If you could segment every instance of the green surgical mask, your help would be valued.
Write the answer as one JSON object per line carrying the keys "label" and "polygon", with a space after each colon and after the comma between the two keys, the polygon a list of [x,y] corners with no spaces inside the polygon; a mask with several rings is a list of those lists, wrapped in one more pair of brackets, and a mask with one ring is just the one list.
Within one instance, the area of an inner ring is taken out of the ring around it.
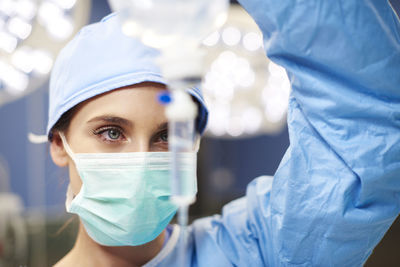
{"label": "green surgical mask", "polygon": [[[82,181],[82,186],[79,193],[73,198],[67,196],[66,207],[68,212],[78,214],[89,236],[98,243],[107,246],[137,246],[153,240],[164,230],[173,217],[177,210],[177,206],[168,199],[171,195],[170,180],[170,173],[172,158],[171,152],[143,152],[121,153],[73,153],[66,140],[64,135],[60,134],[67,153],[73,160]],[[185,186],[186,192],[194,198],[197,192],[196,173],[196,152],[179,154],[181,165],[179,171],[187,182]]]}

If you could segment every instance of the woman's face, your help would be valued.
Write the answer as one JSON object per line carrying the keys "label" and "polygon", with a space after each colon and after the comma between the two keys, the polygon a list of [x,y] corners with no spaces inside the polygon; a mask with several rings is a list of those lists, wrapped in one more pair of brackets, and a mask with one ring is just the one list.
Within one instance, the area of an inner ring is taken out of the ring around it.
{"label": "woman's face", "polygon": [[[164,113],[164,107],[157,102],[157,94],[166,88],[161,84],[149,83],[142,83],[132,86],[126,87],[109,92],[93,98],[79,105],[77,112],[75,113],[65,134],[68,142],[71,148],[74,153],[100,153],[168,151],[168,137],[167,120]],[[51,145],[51,152],[53,160],[57,165],[62,166],[68,165],[70,173],[70,181],[74,195],[78,193],[82,184],[72,159],[66,154],[58,135],[56,135]]]}

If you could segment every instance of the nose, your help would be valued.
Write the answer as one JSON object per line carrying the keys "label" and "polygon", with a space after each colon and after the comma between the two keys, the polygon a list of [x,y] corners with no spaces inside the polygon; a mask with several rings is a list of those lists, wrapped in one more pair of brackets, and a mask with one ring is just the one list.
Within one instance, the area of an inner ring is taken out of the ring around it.
{"label": "nose", "polygon": [[134,141],[133,144],[134,142],[135,149],[134,147],[134,152],[150,152],[151,147],[150,146],[150,142],[148,137],[146,136],[137,136]]}

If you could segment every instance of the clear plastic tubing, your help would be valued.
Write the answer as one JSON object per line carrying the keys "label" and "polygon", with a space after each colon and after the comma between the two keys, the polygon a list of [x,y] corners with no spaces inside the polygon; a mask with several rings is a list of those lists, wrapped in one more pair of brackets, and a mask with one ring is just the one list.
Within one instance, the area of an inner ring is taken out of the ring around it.
{"label": "clear plastic tubing", "polygon": [[185,189],[185,180],[180,175],[179,166],[184,165],[180,163],[181,157],[178,157],[178,153],[187,152],[191,151],[193,148],[193,128],[194,120],[187,121],[171,121],[169,127],[169,142],[170,150],[172,153],[171,185],[172,191],[172,195],[171,199],[178,207],[178,222],[181,231],[179,243],[179,258],[180,266],[187,266],[185,259],[187,234],[188,216],[188,206],[194,202],[193,195],[188,195]]}
{"label": "clear plastic tubing", "polygon": [[188,207],[195,201],[195,197],[185,176],[180,171],[180,166],[184,166],[183,162],[179,162],[184,158],[178,156],[180,153],[193,152],[194,148],[194,140],[195,134],[194,123],[197,113],[197,109],[196,105],[187,93],[181,90],[172,90],[172,101],[167,107],[166,112],[169,123],[169,149],[172,153],[171,183],[172,193],[171,199],[178,207],[178,223],[180,226],[181,231],[179,243],[179,256],[180,266],[187,266],[185,259],[187,235],[188,215]]}
{"label": "clear plastic tubing", "polygon": [[192,190],[187,189],[188,185],[186,183],[185,177],[181,177],[182,173],[183,172],[179,171],[180,166],[184,166],[184,162],[179,162],[185,158],[179,157],[178,158],[178,154],[186,152],[192,152],[194,144],[193,145],[194,129],[194,120],[193,119],[186,121],[169,121],[169,146],[172,153],[172,179],[171,184],[173,200],[177,205],[184,204],[191,204],[193,200]]}

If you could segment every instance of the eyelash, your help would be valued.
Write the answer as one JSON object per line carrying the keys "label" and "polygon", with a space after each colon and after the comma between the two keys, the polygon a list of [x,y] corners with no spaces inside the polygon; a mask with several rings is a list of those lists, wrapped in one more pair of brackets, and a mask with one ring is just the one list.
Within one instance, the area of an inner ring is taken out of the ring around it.
{"label": "eyelash", "polygon": [[[161,140],[160,142],[163,142],[168,143],[168,130],[163,130],[161,131],[157,134],[155,139],[157,140]],[[162,140],[162,136],[164,135],[165,133],[166,135],[167,140],[166,141]]]}
{"label": "eyelash", "polygon": [[[126,140],[126,139],[123,133],[123,129],[119,128],[121,127],[113,126],[104,126],[94,130],[93,129],[93,134],[97,136],[102,139],[102,141],[110,143],[116,143],[121,142]],[[109,137],[110,131],[113,130],[119,133],[119,138],[117,139],[113,139]],[[108,133],[107,136],[102,135],[105,133]],[[122,136],[122,138],[124,139],[120,140]]]}
{"label": "eyelash", "polygon": [[[123,129],[117,126],[104,126],[97,129],[93,130],[93,134],[97,136],[102,139],[102,141],[110,143],[115,143],[122,142],[126,140],[126,136],[125,138]],[[168,144],[168,130],[167,129],[163,130],[158,133],[157,134],[154,139],[156,144],[157,143],[166,143]],[[120,135],[118,139],[113,139],[109,138],[109,135],[111,130],[117,131]],[[166,138],[167,140],[162,140],[164,134],[166,134]],[[107,136],[102,135],[107,132]],[[121,141],[120,138],[124,138]]]}

